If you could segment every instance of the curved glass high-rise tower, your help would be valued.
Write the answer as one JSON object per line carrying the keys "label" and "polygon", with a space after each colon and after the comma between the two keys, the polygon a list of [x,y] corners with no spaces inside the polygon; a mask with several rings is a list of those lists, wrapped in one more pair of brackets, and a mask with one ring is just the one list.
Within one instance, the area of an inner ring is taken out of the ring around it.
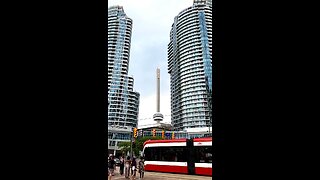
{"label": "curved glass high-rise tower", "polygon": [[113,6],[108,8],[108,41],[107,45],[108,51],[108,125],[114,125],[118,127],[137,127],[139,107],[139,93],[133,91],[133,84],[134,82],[133,77],[129,77],[128,74],[130,49],[132,26],[132,20],[125,13],[122,6]]}
{"label": "curved glass high-rise tower", "polygon": [[170,41],[168,45],[168,71],[170,75],[171,87],[171,118],[172,124],[175,130],[184,130],[192,128],[200,128],[211,127],[212,117],[211,103],[212,83],[212,0],[194,0],[193,6],[190,7],[182,11],[175,17],[170,34]]}

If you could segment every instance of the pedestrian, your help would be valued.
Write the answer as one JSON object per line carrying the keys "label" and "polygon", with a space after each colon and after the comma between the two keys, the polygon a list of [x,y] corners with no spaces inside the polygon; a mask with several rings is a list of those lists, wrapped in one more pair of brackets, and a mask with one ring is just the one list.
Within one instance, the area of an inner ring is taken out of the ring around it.
{"label": "pedestrian", "polygon": [[136,176],[137,166],[136,160],[135,157],[132,159],[131,166],[131,179],[134,180]]}
{"label": "pedestrian", "polygon": [[108,168],[108,173],[109,171],[108,176],[109,174],[108,179],[109,180],[111,180],[113,175],[114,175],[114,172],[116,168],[116,166],[113,155],[111,154],[109,155]]}
{"label": "pedestrian", "polygon": [[110,176],[109,175],[109,168],[108,167],[109,163],[109,159],[111,158],[108,157],[106,162],[105,165],[106,173],[106,177]]}
{"label": "pedestrian", "polygon": [[144,175],[144,161],[143,157],[141,157],[139,163],[138,162],[139,171],[140,177],[139,175],[140,179],[143,179]]}
{"label": "pedestrian", "polygon": [[124,160],[125,162],[124,156],[121,156],[120,159],[120,175],[123,175],[124,171],[124,162],[125,164]]}
{"label": "pedestrian", "polygon": [[130,166],[131,164],[130,157],[129,155],[125,161],[125,178],[129,178],[130,176]]}

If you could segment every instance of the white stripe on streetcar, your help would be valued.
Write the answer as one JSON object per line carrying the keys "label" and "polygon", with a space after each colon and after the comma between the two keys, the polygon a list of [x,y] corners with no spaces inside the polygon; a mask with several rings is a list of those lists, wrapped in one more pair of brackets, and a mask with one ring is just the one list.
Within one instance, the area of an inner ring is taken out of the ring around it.
{"label": "white stripe on streetcar", "polygon": [[157,147],[172,146],[186,146],[186,142],[179,142],[173,143],[169,142],[171,143],[154,143],[146,144],[145,147]]}
{"label": "white stripe on streetcar", "polygon": [[212,168],[212,163],[195,163],[195,167],[201,167],[208,168]]}
{"label": "white stripe on streetcar", "polygon": [[187,166],[187,162],[178,162],[162,161],[145,161],[144,164],[147,165],[161,165],[176,166]]}
{"label": "white stripe on streetcar", "polygon": [[208,142],[194,142],[194,146],[212,146],[212,141]]}

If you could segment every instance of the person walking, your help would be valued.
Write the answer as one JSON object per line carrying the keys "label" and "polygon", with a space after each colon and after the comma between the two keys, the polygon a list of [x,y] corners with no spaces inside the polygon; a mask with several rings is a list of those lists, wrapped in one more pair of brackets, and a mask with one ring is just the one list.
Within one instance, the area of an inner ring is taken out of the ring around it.
{"label": "person walking", "polygon": [[109,160],[110,160],[109,156],[107,156],[107,160],[105,162],[106,176],[107,177],[106,180],[108,178],[109,174]]}
{"label": "person walking", "polygon": [[125,161],[124,156],[121,156],[120,159],[120,175],[122,176],[124,172],[124,165]]}
{"label": "person walking", "polygon": [[108,173],[109,171],[108,176],[109,174],[108,179],[109,180],[111,180],[113,175],[114,175],[114,171],[116,168],[116,164],[114,160],[114,158],[112,154],[109,155],[108,168]]}
{"label": "person walking", "polygon": [[139,172],[139,176],[140,174],[139,178],[142,179],[143,179],[144,175],[144,162],[143,157],[141,157],[139,163],[138,162]]}
{"label": "person walking", "polygon": [[137,168],[136,158],[135,157],[132,159],[131,166],[131,179],[134,180],[135,180]]}
{"label": "person walking", "polygon": [[130,166],[131,164],[130,157],[129,155],[125,161],[125,178],[129,178],[130,174]]}

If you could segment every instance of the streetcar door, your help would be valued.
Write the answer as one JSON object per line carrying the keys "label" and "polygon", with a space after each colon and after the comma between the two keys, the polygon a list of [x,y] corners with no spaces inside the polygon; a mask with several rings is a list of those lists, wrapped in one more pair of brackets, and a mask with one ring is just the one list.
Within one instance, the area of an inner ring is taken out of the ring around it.
{"label": "streetcar door", "polygon": [[195,174],[195,155],[196,155],[194,151],[193,143],[193,139],[187,139],[186,146],[187,144],[188,157],[187,162],[188,170],[188,174],[193,175]]}

